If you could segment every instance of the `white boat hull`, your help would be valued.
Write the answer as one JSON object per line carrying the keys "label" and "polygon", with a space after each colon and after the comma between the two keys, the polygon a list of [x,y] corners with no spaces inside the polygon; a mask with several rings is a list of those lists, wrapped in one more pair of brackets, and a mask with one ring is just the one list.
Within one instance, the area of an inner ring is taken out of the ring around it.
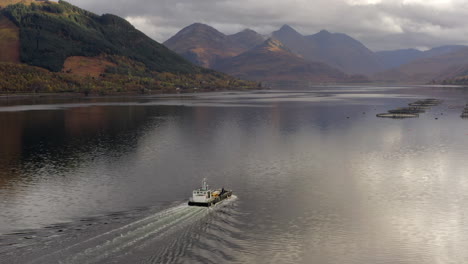
{"label": "white boat hull", "polygon": [[194,206],[209,207],[213,205],[231,197],[232,195],[232,191],[227,191],[222,194],[209,200],[202,202],[197,202],[192,200],[189,200],[188,205],[190,206]]}

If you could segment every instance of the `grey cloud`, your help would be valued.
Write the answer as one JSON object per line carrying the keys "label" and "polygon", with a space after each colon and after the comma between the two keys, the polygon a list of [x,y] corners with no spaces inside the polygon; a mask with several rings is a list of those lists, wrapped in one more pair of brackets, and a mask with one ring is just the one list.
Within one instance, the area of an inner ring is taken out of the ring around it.
{"label": "grey cloud", "polygon": [[231,34],[246,28],[250,28],[262,34],[267,34],[285,24],[289,24],[303,34],[313,34],[324,28],[333,32],[342,32],[356,38],[373,50],[421,47],[431,47],[448,44],[468,44],[468,26],[466,18],[468,14],[468,4],[461,0],[449,0],[444,2],[432,0],[323,0],[166,0],[151,1],[147,0],[135,0],[131,1],[115,0],[103,0],[99,1],[89,0],[69,0],[71,3],[99,14],[104,13],[112,13],[124,17],[141,30],[158,41],[163,42],[184,27],[195,22],[200,22],[208,24],[227,34]]}

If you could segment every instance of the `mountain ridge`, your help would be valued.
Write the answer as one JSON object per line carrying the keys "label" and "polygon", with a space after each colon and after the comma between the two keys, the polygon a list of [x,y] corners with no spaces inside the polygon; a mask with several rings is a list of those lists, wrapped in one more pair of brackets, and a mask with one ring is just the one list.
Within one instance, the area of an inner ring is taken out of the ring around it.
{"label": "mountain ridge", "polygon": [[421,51],[416,49],[404,49],[384,51],[380,51],[376,52],[377,55],[381,60],[384,65],[386,70],[398,67],[411,62],[418,59],[427,58],[433,57],[458,51],[458,50],[468,47],[463,45],[446,45],[442,46],[438,46],[425,51]]}
{"label": "mountain ridge", "polygon": [[250,30],[244,31],[231,35],[225,35],[214,28],[208,25],[200,23],[194,23],[184,28],[163,43],[163,44],[179,54],[188,60],[198,65],[209,68],[222,59],[235,56],[259,44],[264,41],[263,37],[254,31]]}
{"label": "mountain ridge", "polygon": [[452,73],[458,68],[468,64],[468,47],[464,47],[451,52],[439,54],[440,55],[429,57],[423,57],[389,70],[375,74],[372,78],[379,81],[387,81],[410,82],[426,83],[433,82],[451,77]]}
{"label": "mountain ridge", "polygon": [[348,73],[358,74],[369,74],[384,68],[383,67],[376,55],[363,44],[357,40],[344,33],[332,33],[326,30],[322,30],[314,35],[303,36],[308,40],[309,40],[314,48],[309,54],[302,54],[312,60],[322,61],[332,66],[334,66]]}
{"label": "mountain ridge", "polygon": [[222,71],[240,78],[259,81],[264,81],[305,80],[324,83],[329,82],[365,82],[368,80],[360,76],[349,76],[339,70],[319,62],[308,62],[298,55],[293,53],[282,43],[278,39],[270,38],[263,43],[248,51],[232,58],[227,59],[216,65],[215,69]]}
{"label": "mountain ridge", "polygon": [[273,32],[272,36],[282,42],[287,46],[295,53],[300,55],[309,61],[322,62],[351,74],[368,74],[382,69],[382,66],[375,54],[366,47],[362,43],[347,35],[342,33],[332,33],[324,29],[315,34],[304,36],[289,25],[284,25],[278,30]]}

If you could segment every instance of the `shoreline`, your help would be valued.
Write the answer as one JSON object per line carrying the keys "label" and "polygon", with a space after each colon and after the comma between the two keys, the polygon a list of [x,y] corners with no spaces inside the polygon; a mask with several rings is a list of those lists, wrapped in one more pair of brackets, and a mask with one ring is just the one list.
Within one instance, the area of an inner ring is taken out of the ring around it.
{"label": "shoreline", "polygon": [[61,93],[12,93],[8,94],[0,93],[0,101],[4,101],[25,99],[46,98],[54,98],[77,99],[83,99],[90,98],[88,99],[99,98],[107,98],[130,97],[142,97],[156,95],[164,95],[187,94],[202,93],[219,92],[223,92],[232,91],[241,92],[263,90],[267,90],[270,88],[257,88],[255,89],[215,89],[205,90],[195,89],[191,89],[180,91],[154,91],[143,93],[128,92],[114,93],[105,94],[93,93],[88,94],[80,93],[67,92]]}

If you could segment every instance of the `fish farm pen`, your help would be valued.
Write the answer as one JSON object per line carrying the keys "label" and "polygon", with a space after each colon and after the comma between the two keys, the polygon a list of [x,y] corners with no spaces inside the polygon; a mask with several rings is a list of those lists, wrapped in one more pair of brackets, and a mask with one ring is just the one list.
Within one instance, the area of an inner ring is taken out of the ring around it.
{"label": "fish farm pen", "polygon": [[467,103],[461,115],[461,118],[468,118],[468,105]]}
{"label": "fish farm pen", "polygon": [[425,113],[425,109],[424,108],[416,107],[401,107],[403,108],[398,108],[393,110],[389,110],[388,113],[401,114],[414,114]]}
{"label": "fish farm pen", "polygon": [[[388,113],[381,113],[376,115],[377,117],[384,118],[392,118],[396,119],[411,118],[418,118],[420,113],[425,113],[425,110],[430,108],[430,107],[439,105],[442,101],[438,99],[434,99],[430,98],[430,99],[419,100],[412,103],[408,103],[409,107],[402,107],[386,111]],[[468,119],[468,110],[466,116]]]}
{"label": "fish farm pen", "polygon": [[377,117],[386,118],[396,118],[394,119],[403,118],[412,118],[419,117],[419,114],[409,113],[381,113],[376,115]]}

